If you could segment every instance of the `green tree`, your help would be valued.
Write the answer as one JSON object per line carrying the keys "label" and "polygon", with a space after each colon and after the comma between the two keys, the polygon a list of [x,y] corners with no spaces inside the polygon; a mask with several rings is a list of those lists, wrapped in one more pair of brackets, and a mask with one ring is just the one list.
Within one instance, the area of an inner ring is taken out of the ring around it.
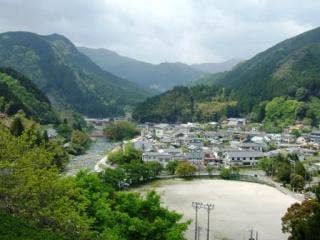
{"label": "green tree", "polygon": [[264,172],[265,170],[266,175],[269,176],[273,176],[275,172],[275,166],[276,168],[275,159],[273,158],[261,158],[263,159],[259,160],[258,165]]}
{"label": "green tree", "polygon": [[166,170],[170,175],[174,175],[176,171],[177,167],[179,163],[177,160],[171,160],[173,161],[169,161],[166,166]]}
{"label": "green tree", "polygon": [[189,177],[195,174],[196,172],[196,167],[188,161],[180,161],[176,169],[176,173],[178,176],[185,177]]}
{"label": "green tree", "polygon": [[303,176],[296,174],[291,174],[290,179],[290,184],[292,188],[299,191],[303,190],[305,184],[305,180]]}
{"label": "green tree", "polygon": [[113,141],[119,141],[131,139],[138,135],[140,133],[139,132],[135,124],[132,123],[127,121],[116,121],[109,124],[105,127],[104,132],[107,138]]}
{"label": "green tree", "polygon": [[130,144],[127,144],[123,147],[109,153],[108,156],[108,160],[112,163],[121,165],[123,164],[127,164],[133,162],[142,162],[142,152],[134,148],[133,144],[129,143]]}
{"label": "green tree", "polygon": [[289,207],[286,213],[282,218],[282,232],[290,234],[288,239],[291,240],[302,240],[300,239],[309,240],[314,240],[319,239],[320,233],[320,204],[318,200],[307,200],[300,203],[296,203]]}
{"label": "green tree", "polygon": [[16,117],[13,121],[11,125],[10,130],[11,134],[17,137],[22,135],[23,131],[24,133],[24,129],[25,129],[21,119],[22,118]]}
{"label": "green tree", "polygon": [[296,119],[297,115],[297,110],[301,104],[301,103],[295,100],[287,100],[283,97],[277,97],[272,100],[273,101],[268,102],[265,108],[265,112],[264,127],[269,131],[273,132],[277,132],[281,131],[286,127],[292,124],[293,124]]}

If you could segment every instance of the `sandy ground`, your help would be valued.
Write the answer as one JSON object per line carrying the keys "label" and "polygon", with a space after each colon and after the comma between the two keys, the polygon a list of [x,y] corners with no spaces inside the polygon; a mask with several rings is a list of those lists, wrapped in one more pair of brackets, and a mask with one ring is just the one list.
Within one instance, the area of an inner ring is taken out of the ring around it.
{"label": "sandy ground", "polygon": [[[217,180],[198,180],[186,181],[179,179],[158,181],[150,185],[139,188],[138,191],[142,192],[154,189],[160,194],[164,205],[170,209],[183,213],[185,219],[189,219],[194,220],[195,212],[191,205],[193,201],[201,201],[205,203],[214,203],[215,207],[211,214],[210,220],[212,228],[210,239],[221,239],[245,240],[249,239],[249,232],[252,228],[259,232],[259,240],[283,240],[288,238],[281,232],[281,218],[285,213],[287,208],[297,200],[290,196],[283,193],[272,187],[260,184],[246,182]],[[201,209],[198,214],[198,219],[199,225],[202,229],[199,240],[206,239],[206,232],[207,214],[205,210]],[[194,222],[192,222],[186,234],[187,239],[194,239]]]}

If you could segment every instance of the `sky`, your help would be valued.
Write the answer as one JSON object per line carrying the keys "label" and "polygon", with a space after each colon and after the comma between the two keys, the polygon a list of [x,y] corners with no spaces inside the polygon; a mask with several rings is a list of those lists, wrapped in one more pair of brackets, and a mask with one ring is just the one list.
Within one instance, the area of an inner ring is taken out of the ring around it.
{"label": "sky", "polygon": [[320,26],[320,0],[0,0],[0,32],[11,31],[29,31],[44,34],[58,33],[67,37],[78,46],[85,46],[95,48],[107,48],[126,56],[153,63],[168,62],[203,63],[204,62],[219,62],[231,59],[247,59],[281,41],[313,28]]}

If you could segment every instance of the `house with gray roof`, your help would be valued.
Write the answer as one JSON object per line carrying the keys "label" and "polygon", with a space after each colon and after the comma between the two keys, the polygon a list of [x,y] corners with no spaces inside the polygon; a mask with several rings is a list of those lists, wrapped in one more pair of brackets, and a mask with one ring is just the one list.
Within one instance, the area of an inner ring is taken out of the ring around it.
{"label": "house with gray roof", "polygon": [[224,152],[223,156],[224,164],[227,166],[255,166],[260,158],[264,157],[264,154],[261,152],[256,151],[240,150],[231,150]]}

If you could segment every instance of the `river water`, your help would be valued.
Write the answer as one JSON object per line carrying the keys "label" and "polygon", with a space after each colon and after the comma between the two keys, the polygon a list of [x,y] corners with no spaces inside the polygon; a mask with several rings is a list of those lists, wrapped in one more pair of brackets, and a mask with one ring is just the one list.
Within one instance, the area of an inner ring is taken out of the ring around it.
{"label": "river water", "polygon": [[69,163],[66,168],[66,171],[68,175],[74,175],[79,171],[83,169],[88,169],[93,172],[94,168],[94,167],[98,161],[105,157],[107,153],[120,144],[118,143],[113,143],[108,141],[104,138],[100,137],[93,141],[89,149],[87,150],[85,154],[71,157]]}

